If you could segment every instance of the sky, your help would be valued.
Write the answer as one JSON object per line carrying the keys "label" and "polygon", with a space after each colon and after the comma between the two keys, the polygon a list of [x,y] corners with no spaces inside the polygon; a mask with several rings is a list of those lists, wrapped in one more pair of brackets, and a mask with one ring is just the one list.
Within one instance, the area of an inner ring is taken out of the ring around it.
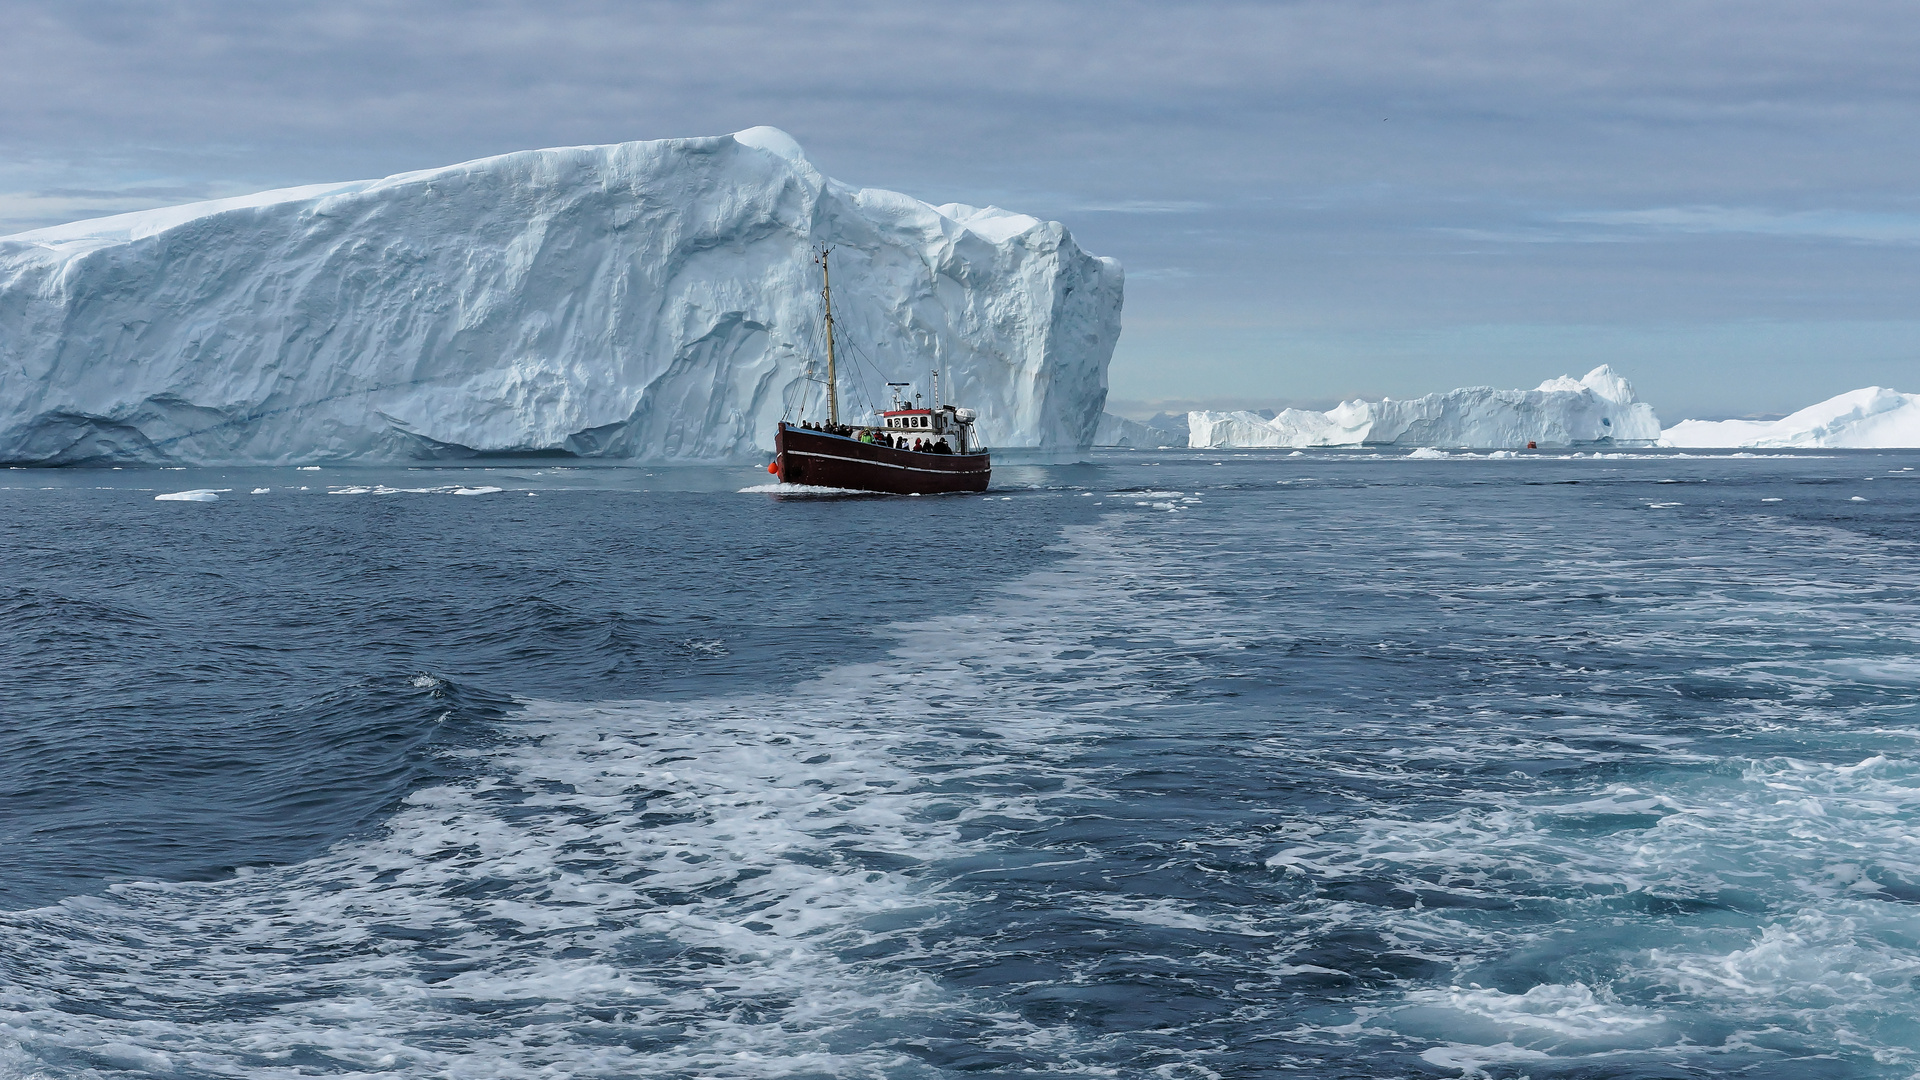
{"label": "sky", "polygon": [[1087,251],[1119,258],[1128,272],[1123,332],[1112,363],[1110,411],[1139,416],[1197,407],[1324,407],[1347,397],[1407,397],[1463,385],[1525,386],[1611,362],[1665,420],[1776,415],[1862,385],[1920,389],[1920,7],[1904,3],[1806,0],[1394,0],[905,2],[373,0],[5,0],[0,47],[0,232],[280,186],[381,176],[527,148],[718,134],[767,123],[790,132],[828,176],[940,202],[988,203],[1064,222]]}

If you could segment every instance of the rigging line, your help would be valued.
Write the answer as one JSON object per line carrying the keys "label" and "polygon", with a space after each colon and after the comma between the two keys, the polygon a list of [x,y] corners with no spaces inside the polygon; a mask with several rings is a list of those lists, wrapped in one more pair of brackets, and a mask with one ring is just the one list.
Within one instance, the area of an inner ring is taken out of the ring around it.
{"label": "rigging line", "polygon": [[[804,421],[808,413],[812,391],[811,384],[822,383],[814,374],[814,365],[820,354],[824,352],[824,322],[811,324],[804,344],[806,348],[799,388],[799,420]],[[822,384],[822,406],[825,400],[824,384]]]}
{"label": "rigging line", "polygon": [[850,380],[850,396],[857,396],[860,401],[864,403],[868,413],[878,413],[872,399],[867,393],[861,380],[858,366],[861,362],[858,347],[842,339],[836,340],[847,344],[852,351],[855,369],[851,374],[855,376]]}
{"label": "rigging line", "polygon": [[856,367],[864,360],[864,351],[852,340],[850,335],[844,335],[836,338],[837,344],[843,344],[850,350],[851,358],[856,366],[855,377],[852,388],[866,403],[869,411],[873,411],[873,402],[859,381],[859,374]]}
{"label": "rigging line", "polygon": [[[857,344],[849,340],[847,344],[857,365],[864,363],[873,378],[882,383],[886,381],[884,373],[880,370],[879,365],[868,356],[864,352]],[[869,411],[877,414],[879,410],[872,400],[865,392],[864,388],[857,388],[860,392],[862,399],[866,401]]]}

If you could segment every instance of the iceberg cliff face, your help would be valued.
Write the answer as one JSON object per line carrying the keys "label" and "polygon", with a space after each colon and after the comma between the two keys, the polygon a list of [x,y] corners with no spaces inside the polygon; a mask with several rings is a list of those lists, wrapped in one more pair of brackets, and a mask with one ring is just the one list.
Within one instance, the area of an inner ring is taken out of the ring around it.
{"label": "iceberg cliff face", "polygon": [[1577,381],[1563,375],[1530,391],[1465,388],[1409,400],[1348,401],[1327,412],[1287,409],[1268,420],[1252,412],[1193,412],[1189,418],[1191,447],[1318,447],[1372,445],[1493,448],[1524,447],[1529,441],[1545,446],[1595,442],[1650,443],[1660,438],[1660,424],[1651,406],[1638,400],[1632,386],[1605,364]]}
{"label": "iceberg cliff face", "polygon": [[785,133],[759,127],[730,136],[532,151],[378,180],[298,188],[84,222],[0,238],[0,461],[31,463],[134,461],[281,463],[551,450],[642,460],[733,460],[770,449],[774,423],[803,403],[819,414],[824,351],[814,246],[831,246],[844,416],[877,402],[888,379],[928,386],[928,369],[940,369],[944,397],[979,411],[979,432],[989,445],[1075,448],[1092,443],[1105,399],[1107,366],[1118,332],[1124,278],[1117,262],[1084,254],[1061,225],[992,208],[929,205],[893,192],[848,187],[819,174]]}
{"label": "iceberg cliff face", "polygon": [[1841,394],[1776,421],[1683,421],[1663,432],[1663,442],[1674,447],[1727,448],[1734,447],[1773,448],[1850,448],[1879,449],[1920,447],[1920,394],[1906,394],[1880,387],[1870,387]]}

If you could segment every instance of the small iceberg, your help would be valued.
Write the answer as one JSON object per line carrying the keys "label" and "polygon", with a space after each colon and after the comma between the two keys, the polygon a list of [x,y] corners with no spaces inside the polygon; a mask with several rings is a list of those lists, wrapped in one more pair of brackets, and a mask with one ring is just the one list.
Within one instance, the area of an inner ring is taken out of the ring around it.
{"label": "small iceberg", "polygon": [[1868,387],[1844,393],[1773,421],[1739,420],[1709,421],[1687,419],[1663,431],[1662,444],[1674,447],[1697,448],[1824,448],[1891,449],[1920,447],[1920,394],[1908,394],[1881,387]]}
{"label": "small iceberg", "polygon": [[159,494],[154,497],[155,501],[208,502],[218,501],[220,493],[232,489],[194,489],[185,491]]}

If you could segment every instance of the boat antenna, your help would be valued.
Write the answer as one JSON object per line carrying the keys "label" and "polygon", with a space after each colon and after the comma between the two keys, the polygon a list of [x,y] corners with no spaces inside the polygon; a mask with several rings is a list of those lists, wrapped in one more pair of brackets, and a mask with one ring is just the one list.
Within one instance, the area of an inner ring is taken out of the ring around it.
{"label": "boat antenna", "polygon": [[822,270],[824,320],[827,351],[827,398],[829,423],[835,426],[839,425],[836,385],[836,367],[828,258],[831,249],[824,246],[816,254],[815,260]]}
{"label": "boat antenna", "polygon": [[940,390],[940,374],[938,369],[931,369],[932,381],[932,403],[935,410],[939,409],[941,405]]}

